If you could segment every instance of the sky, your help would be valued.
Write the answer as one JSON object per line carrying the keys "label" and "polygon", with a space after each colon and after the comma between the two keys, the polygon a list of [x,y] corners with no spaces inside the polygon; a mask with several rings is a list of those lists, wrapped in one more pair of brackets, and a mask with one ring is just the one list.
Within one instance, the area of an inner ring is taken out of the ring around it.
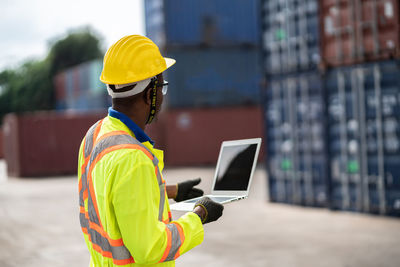
{"label": "sky", "polygon": [[71,29],[75,29],[83,26],[90,26],[101,36],[104,51],[113,43],[122,37],[129,34],[145,34],[143,0],[34,0],[0,0],[0,4],[2,12],[2,16],[0,20],[0,72],[6,68],[12,68],[17,67],[26,60],[33,59],[42,59],[47,55],[49,42],[55,38],[65,36]]}

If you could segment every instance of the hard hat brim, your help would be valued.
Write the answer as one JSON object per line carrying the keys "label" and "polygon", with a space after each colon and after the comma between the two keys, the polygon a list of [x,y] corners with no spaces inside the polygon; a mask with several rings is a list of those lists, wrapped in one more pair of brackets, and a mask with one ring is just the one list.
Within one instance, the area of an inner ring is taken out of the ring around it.
{"label": "hard hat brim", "polygon": [[171,58],[168,58],[164,57],[165,61],[166,61],[167,69],[169,68],[176,63],[176,60]]}

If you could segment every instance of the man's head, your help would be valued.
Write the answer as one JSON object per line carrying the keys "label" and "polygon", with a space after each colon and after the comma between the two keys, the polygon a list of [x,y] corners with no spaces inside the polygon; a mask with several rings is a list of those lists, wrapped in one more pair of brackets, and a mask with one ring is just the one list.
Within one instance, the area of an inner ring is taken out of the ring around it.
{"label": "man's head", "polygon": [[113,107],[132,108],[146,108],[148,115],[147,123],[151,122],[155,114],[159,111],[163,99],[161,91],[164,84],[162,73],[176,62],[175,60],[162,57],[158,48],[151,40],[146,37],[138,35],[133,35],[124,37],[110,47],[104,56],[103,69],[100,80],[107,85],[108,94],[113,98]]}

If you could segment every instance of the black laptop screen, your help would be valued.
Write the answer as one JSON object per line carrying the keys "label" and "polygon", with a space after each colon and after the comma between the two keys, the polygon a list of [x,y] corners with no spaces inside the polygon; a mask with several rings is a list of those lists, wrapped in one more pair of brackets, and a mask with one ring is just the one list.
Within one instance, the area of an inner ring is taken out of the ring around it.
{"label": "black laptop screen", "polygon": [[220,157],[220,161],[218,166],[216,183],[213,190],[234,191],[247,191],[248,186],[256,152],[257,148],[257,144],[245,144],[243,145],[227,146],[223,147]]}

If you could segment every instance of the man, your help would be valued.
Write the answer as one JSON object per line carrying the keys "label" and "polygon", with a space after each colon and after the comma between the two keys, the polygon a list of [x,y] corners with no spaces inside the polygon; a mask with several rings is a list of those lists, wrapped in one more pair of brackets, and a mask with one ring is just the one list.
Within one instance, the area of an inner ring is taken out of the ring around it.
{"label": "man", "polygon": [[203,195],[202,190],[193,187],[200,183],[200,179],[188,181],[171,186],[166,186],[162,174],[163,166],[163,151],[153,148],[153,142],[144,131],[147,124],[151,123],[160,110],[168,84],[163,78],[163,72],[175,63],[175,60],[162,57],[157,46],[148,38],[136,35],[124,37],[110,47],[105,55],[102,73],[100,80],[107,85],[107,90],[112,99],[112,106],[107,117],[99,121],[90,128],[82,142],[79,153],[79,166],[78,171],[79,183],[80,222],[91,257],[90,266],[174,266],[175,259],[202,242],[204,233],[202,224],[217,220],[222,214],[223,206],[204,197],[197,203],[193,212],[189,212],[173,222],[167,198],[173,198],[178,201]]}

